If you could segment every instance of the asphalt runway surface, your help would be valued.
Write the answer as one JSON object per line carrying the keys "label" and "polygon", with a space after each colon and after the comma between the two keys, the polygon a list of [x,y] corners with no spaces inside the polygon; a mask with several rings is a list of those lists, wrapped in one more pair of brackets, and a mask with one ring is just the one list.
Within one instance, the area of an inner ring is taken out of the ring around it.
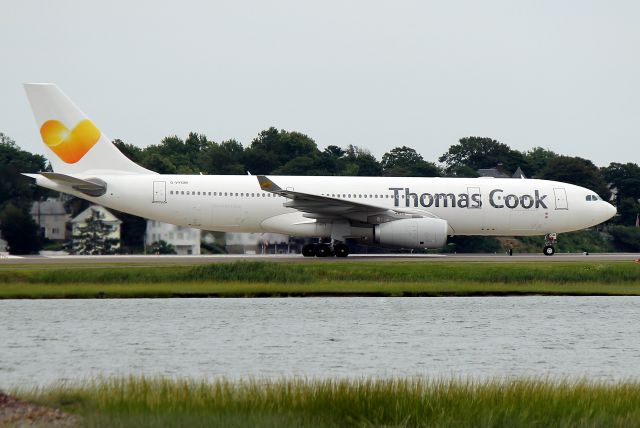
{"label": "asphalt runway surface", "polygon": [[412,262],[496,262],[500,263],[531,262],[547,263],[552,262],[571,262],[636,261],[640,260],[640,253],[596,253],[592,254],[576,253],[558,253],[553,256],[546,256],[542,254],[515,254],[511,256],[501,253],[499,254],[354,254],[344,258],[328,257],[324,258],[312,257],[304,257],[299,254],[241,255],[200,255],[196,256],[156,255],[78,256],[7,256],[0,255],[0,266],[21,265],[62,265],[95,264],[162,265],[176,264],[181,265],[189,265],[224,262],[247,261],[267,261],[292,263],[301,262],[379,262],[383,261]]}

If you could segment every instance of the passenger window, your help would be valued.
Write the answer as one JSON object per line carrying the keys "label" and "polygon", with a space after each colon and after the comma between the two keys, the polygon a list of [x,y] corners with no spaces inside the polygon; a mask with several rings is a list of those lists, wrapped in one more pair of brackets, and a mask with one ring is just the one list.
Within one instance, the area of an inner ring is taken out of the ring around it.
{"label": "passenger window", "polygon": [[188,191],[185,193],[188,195],[191,193]]}

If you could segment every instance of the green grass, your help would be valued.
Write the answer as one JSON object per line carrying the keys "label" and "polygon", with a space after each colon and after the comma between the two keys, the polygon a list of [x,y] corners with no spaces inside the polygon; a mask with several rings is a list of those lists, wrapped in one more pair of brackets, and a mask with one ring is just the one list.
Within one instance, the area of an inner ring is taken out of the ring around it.
{"label": "green grass", "polygon": [[8,267],[0,269],[0,298],[84,298],[107,297],[203,297],[208,296],[231,297],[363,295],[382,296],[506,295],[532,294],[575,295],[640,295],[640,265],[629,262],[539,263],[430,262],[426,263],[406,262],[305,262],[289,264],[273,262],[240,262],[190,266],[143,267],[137,266],[71,266],[63,268]]}
{"label": "green grass", "polygon": [[470,380],[376,379],[245,381],[233,382],[222,380],[212,382],[155,378],[129,377],[97,380],[82,384],[65,384],[16,393],[21,397],[43,404],[59,407],[82,416],[87,427],[154,427],[205,426],[244,427],[368,427],[381,426],[404,427],[617,427],[640,426],[640,382],[607,384],[583,381],[511,380],[474,381]]}
{"label": "green grass", "polygon": [[640,296],[640,283],[607,284],[593,283],[581,283],[559,284],[543,282],[535,282],[523,284],[438,281],[421,283],[411,282],[376,283],[361,281],[320,281],[296,284],[252,283],[244,282],[196,283],[190,282],[171,284],[160,283],[156,284],[143,283],[115,284],[76,283],[72,284],[7,284],[0,286],[0,299],[92,298],[156,298],[179,297],[296,297],[361,296],[398,297],[474,296],[541,295],[556,295],[593,296],[597,295],[624,296]]}

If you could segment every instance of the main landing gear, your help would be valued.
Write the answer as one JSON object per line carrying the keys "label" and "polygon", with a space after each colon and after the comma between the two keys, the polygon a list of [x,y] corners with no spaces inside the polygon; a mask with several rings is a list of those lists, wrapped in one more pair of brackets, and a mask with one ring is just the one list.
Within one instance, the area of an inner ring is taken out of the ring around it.
{"label": "main landing gear", "polygon": [[303,246],[302,251],[302,255],[305,257],[329,257],[333,256],[340,257],[346,257],[349,253],[349,249],[347,245],[343,243],[330,244],[326,243],[321,243],[317,244],[307,244]]}
{"label": "main landing gear", "polygon": [[555,254],[555,248],[554,246],[557,242],[557,234],[555,233],[550,233],[545,236],[545,245],[543,250],[543,254],[547,256],[551,256]]}

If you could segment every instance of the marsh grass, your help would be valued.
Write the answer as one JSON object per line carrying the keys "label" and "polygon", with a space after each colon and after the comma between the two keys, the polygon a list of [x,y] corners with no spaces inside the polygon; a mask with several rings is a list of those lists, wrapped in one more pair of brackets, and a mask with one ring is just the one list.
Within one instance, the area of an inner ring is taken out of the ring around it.
{"label": "marsh grass", "polygon": [[436,281],[522,283],[535,281],[540,282],[567,283],[590,282],[603,283],[640,282],[640,265],[628,262],[540,263],[438,262],[419,263],[415,262],[307,262],[286,264],[278,262],[242,261],[229,263],[214,263],[205,265],[187,266],[146,267],[130,266],[60,268],[0,269],[0,284],[15,283],[64,284],[77,283],[157,283],[201,281],[222,282],[301,283],[317,281],[427,282]]}
{"label": "marsh grass", "polygon": [[640,426],[640,383],[620,383],[610,384],[581,381],[553,381],[540,379],[475,381],[467,380],[384,379],[295,380],[202,381],[136,377],[95,380],[81,384],[63,384],[34,390],[17,392],[22,397],[44,404],[56,406],[82,415],[88,426],[253,426],[260,427],[283,426],[352,427],[371,426],[419,427],[484,426],[491,427],[516,426],[528,427],[571,426]]}
{"label": "marsh grass", "polygon": [[223,282],[204,282],[151,283],[132,283],[98,284],[94,283],[52,284],[6,284],[0,286],[0,299],[99,298],[158,298],[179,297],[188,298],[219,297],[223,298],[252,297],[315,297],[348,296],[397,297],[481,296],[555,295],[570,296],[640,296],[640,284],[630,283],[612,284],[580,283],[557,284],[545,282],[517,283],[486,283],[443,281],[417,282],[323,281],[299,283]]}
{"label": "marsh grass", "polygon": [[0,270],[0,298],[197,297],[338,296],[364,295],[373,296],[451,296],[548,294],[553,295],[640,295],[640,265],[627,262],[573,263],[524,263],[512,264],[477,262],[473,263],[430,262],[426,263],[406,262],[373,263],[369,262],[311,262],[290,264],[271,262],[235,262],[193,266],[143,267],[137,266],[79,267],[62,269],[22,268]]}

